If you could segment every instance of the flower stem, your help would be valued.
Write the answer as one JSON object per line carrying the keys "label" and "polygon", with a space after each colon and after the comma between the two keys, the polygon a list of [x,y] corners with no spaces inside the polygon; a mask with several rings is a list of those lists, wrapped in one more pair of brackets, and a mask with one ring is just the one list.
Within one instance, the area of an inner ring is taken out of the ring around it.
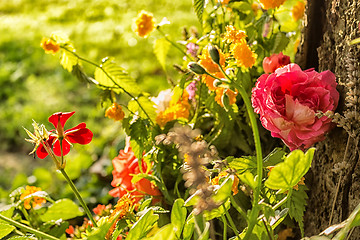
{"label": "flower stem", "polygon": [[225,211],[225,214],[227,218],[228,222],[229,222],[232,229],[236,235],[238,238],[240,234],[236,227],[236,226],[233,221],[230,215],[226,209],[224,205],[224,204],[222,205]]}
{"label": "flower stem", "polygon": [[171,40],[167,37],[167,35],[159,28],[161,27],[157,27],[157,30],[163,35],[165,40],[168,41],[168,42],[182,53],[191,60],[193,60],[193,57],[192,57],[188,54],[176,44]]}
{"label": "flower stem", "polygon": [[93,217],[90,211],[80,194],[76,187],[65,171],[64,169],[60,169],[61,172],[70,186],[81,205],[85,211],[87,215],[92,223],[94,227],[98,227],[96,222]]}
{"label": "flower stem", "polygon": [[256,151],[257,173],[257,184],[254,193],[253,202],[253,206],[250,214],[247,231],[243,239],[245,240],[249,238],[256,223],[260,208],[258,204],[260,196],[260,192],[262,183],[263,165],[262,152],[259,132],[258,128],[255,114],[249,97],[244,87],[239,84],[228,76],[223,69],[221,65],[218,65],[220,69],[226,77],[226,78],[230,80],[232,85],[238,90],[243,100],[246,107],[250,122],[252,128],[255,146]]}
{"label": "flower stem", "polygon": [[224,224],[223,233],[223,240],[227,240],[227,223],[226,219],[224,215],[221,215],[221,218]]}
{"label": "flower stem", "polygon": [[4,216],[1,213],[0,215],[0,219],[3,220],[16,227],[24,230],[28,232],[32,233],[37,236],[46,239],[57,240],[61,240],[60,239],[43,232],[42,232],[31,227],[27,226],[12,219]]}

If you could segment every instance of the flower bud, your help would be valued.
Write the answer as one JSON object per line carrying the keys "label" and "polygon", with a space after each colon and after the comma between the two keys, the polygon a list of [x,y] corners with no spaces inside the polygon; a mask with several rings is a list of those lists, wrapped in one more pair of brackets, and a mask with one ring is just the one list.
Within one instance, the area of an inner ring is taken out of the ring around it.
{"label": "flower bud", "polygon": [[193,72],[200,75],[202,74],[206,74],[207,73],[205,69],[202,66],[195,62],[191,62],[188,64],[188,68]]}
{"label": "flower bud", "polygon": [[217,63],[216,64],[220,65],[220,56],[219,51],[216,46],[213,46],[211,45],[208,50],[211,58],[213,62]]}

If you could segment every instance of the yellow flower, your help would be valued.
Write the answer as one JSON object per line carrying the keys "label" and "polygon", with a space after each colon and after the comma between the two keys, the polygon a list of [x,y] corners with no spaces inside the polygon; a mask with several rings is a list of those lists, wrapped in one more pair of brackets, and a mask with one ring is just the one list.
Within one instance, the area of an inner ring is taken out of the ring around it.
{"label": "yellow flower", "polygon": [[142,10],[138,15],[136,20],[135,21],[135,32],[141,37],[147,37],[153,30],[155,26],[155,22],[152,14]]}
{"label": "yellow flower", "polygon": [[229,43],[236,43],[242,40],[247,37],[247,36],[244,31],[240,30],[237,30],[234,26],[230,25],[229,25],[225,27],[226,29],[226,31],[224,37],[224,41],[227,41]]}
{"label": "yellow flower", "polygon": [[283,4],[286,0],[259,0],[263,8],[267,10],[267,9],[274,8],[278,7]]}
{"label": "yellow flower", "polygon": [[[212,77],[208,75],[203,75],[202,80],[206,85],[210,91],[213,91],[217,88],[214,86],[214,82],[216,80]],[[211,74],[219,78],[225,78],[224,74],[221,72],[218,72]]]}
{"label": "yellow flower", "polygon": [[31,207],[35,208],[37,206],[41,206],[41,204],[46,202],[46,199],[40,197],[36,197],[36,196],[25,199],[28,196],[34,193],[42,190],[43,189],[33,186],[26,186],[26,187],[23,193],[21,194],[20,199],[20,200],[24,200],[24,205],[25,209],[31,209]]}
{"label": "yellow flower", "polygon": [[219,87],[215,89],[215,95],[216,93],[215,100],[221,107],[224,107],[222,99],[223,99],[223,95],[226,94],[229,99],[229,104],[231,105],[235,103],[236,101],[237,92],[235,92],[229,89],[221,88],[223,87]]}
{"label": "yellow flower", "polygon": [[252,67],[255,63],[257,55],[252,51],[245,41],[246,40],[243,40],[231,46],[231,51],[236,61],[238,67],[242,66],[246,68],[248,68]]}
{"label": "yellow flower", "polygon": [[49,38],[44,37],[41,42],[40,45],[45,51],[45,53],[50,54],[54,54],[60,50],[60,45],[51,39]]}
{"label": "yellow flower", "polygon": [[124,118],[125,114],[123,111],[121,106],[115,102],[105,111],[105,117],[107,117],[116,121],[120,121]]}
{"label": "yellow flower", "polygon": [[167,108],[163,111],[159,112],[157,116],[156,121],[159,126],[164,127],[167,122],[181,118],[188,119],[190,114],[190,107],[191,107],[188,101],[189,94],[185,90],[184,93],[180,99],[176,101],[172,100],[169,104],[169,107]]}
{"label": "yellow flower", "polygon": [[[210,46],[210,44],[203,49],[202,54],[200,57],[199,64],[203,67],[210,73],[220,72],[219,66],[214,62],[213,62],[211,58],[208,50]],[[220,65],[223,66],[225,65],[225,55],[222,53],[221,49],[217,49],[219,50],[220,60]]]}
{"label": "yellow flower", "polygon": [[255,15],[257,15],[258,10],[261,8],[259,4],[257,3],[252,3],[251,7]]}
{"label": "yellow flower", "polygon": [[301,1],[298,1],[294,6],[291,11],[293,19],[295,20],[293,21],[297,21],[303,17],[305,9],[305,3]]}

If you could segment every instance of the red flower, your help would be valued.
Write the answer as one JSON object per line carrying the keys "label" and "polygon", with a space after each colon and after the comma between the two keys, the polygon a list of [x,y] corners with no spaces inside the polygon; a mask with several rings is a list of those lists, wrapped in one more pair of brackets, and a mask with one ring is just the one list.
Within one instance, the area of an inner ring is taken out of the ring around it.
{"label": "red flower", "polygon": [[[114,197],[120,197],[129,192],[133,196],[135,197],[136,201],[138,201],[146,195],[160,196],[161,194],[157,187],[153,185],[150,181],[144,178],[137,182],[133,184],[131,181],[134,175],[141,173],[139,166],[139,162],[130,147],[125,151],[120,149],[119,155],[112,160],[114,168],[113,173],[113,180],[111,184],[114,188],[108,193]],[[141,163],[143,172],[146,172],[147,167],[144,161],[142,159]]]}
{"label": "red flower", "polygon": [[71,224],[68,228],[68,229],[65,230],[66,233],[70,235],[74,233],[74,228]]}
{"label": "red flower", "polygon": [[[55,129],[51,131],[47,144],[52,147],[55,155],[59,156],[68,154],[70,150],[70,143],[77,143],[85,145],[91,142],[93,135],[93,133],[87,128],[85,123],[81,123],[75,127],[64,131],[64,126],[66,122],[75,112],[69,112],[61,113],[63,112],[58,112],[49,117],[49,121],[54,125]],[[38,157],[42,159],[46,157],[48,153],[42,143],[38,148],[36,152]],[[60,140],[62,140],[62,152],[60,145]]]}
{"label": "red flower", "polygon": [[284,55],[280,52],[279,54],[273,54],[269,57],[265,57],[263,61],[263,67],[265,74],[274,73],[276,69],[284,66],[290,64],[290,57],[286,55]]}
{"label": "red flower", "polygon": [[106,206],[101,204],[97,204],[99,205],[95,208],[93,210],[94,213],[99,216],[102,215],[103,211],[105,210]]}

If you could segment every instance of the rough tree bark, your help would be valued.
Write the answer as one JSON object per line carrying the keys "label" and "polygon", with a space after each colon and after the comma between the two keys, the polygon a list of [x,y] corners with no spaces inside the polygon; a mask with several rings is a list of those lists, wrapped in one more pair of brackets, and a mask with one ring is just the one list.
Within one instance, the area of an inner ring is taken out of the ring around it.
{"label": "rough tree bark", "polygon": [[[302,41],[297,60],[303,69],[312,68],[322,71],[329,69],[337,76],[338,87],[341,97],[339,105],[336,111],[341,114],[340,123],[344,128],[337,127],[328,135],[326,140],[316,145],[317,150],[310,171],[306,176],[309,196],[307,210],[305,216],[305,232],[306,236],[318,234],[332,224],[338,223],[346,219],[354,208],[360,203],[360,174],[359,147],[360,129],[360,45],[349,45],[350,40],[360,37],[360,0],[308,0]],[[349,239],[360,239],[360,229],[356,228]]]}

